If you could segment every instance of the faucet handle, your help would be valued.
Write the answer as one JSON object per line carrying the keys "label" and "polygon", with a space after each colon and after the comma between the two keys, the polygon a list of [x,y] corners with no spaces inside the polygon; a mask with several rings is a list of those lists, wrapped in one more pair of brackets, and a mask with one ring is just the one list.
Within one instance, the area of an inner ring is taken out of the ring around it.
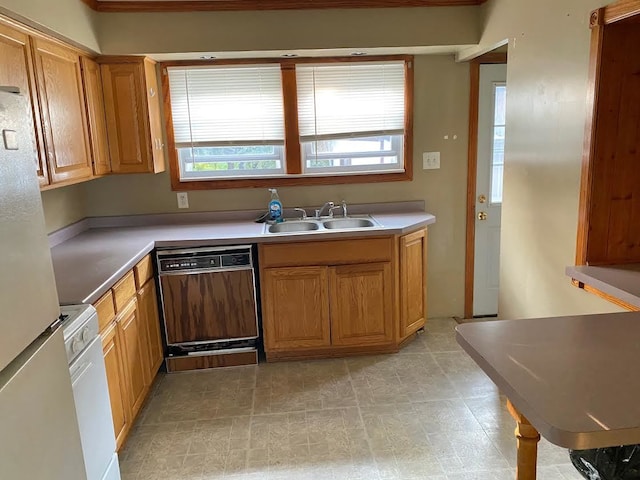
{"label": "faucet handle", "polygon": [[305,209],[296,207],[295,209],[294,207],[294,211],[298,211],[302,213],[302,217],[301,218],[302,220],[306,220],[308,217]]}

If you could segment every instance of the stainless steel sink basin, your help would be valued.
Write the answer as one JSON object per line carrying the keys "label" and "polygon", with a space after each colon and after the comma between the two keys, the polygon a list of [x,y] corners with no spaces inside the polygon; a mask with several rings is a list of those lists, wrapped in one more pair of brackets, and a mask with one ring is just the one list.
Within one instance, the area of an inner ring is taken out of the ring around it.
{"label": "stainless steel sink basin", "polygon": [[370,228],[376,226],[374,222],[370,219],[356,218],[344,218],[340,219],[327,220],[323,222],[323,226],[328,229],[339,229],[362,228]]}
{"label": "stainless steel sink basin", "polygon": [[316,222],[294,221],[290,221],[271,225],[267,228],[269,233],[285,233],[309,231],[319,230],[319,226]]}

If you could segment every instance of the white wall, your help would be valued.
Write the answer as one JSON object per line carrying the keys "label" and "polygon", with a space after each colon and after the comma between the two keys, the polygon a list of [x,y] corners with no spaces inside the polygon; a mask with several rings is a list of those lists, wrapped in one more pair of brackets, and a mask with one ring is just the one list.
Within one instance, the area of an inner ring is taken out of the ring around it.
{"label": "white wall", "polygon": [[80,0],[0,0],[0,12],[22,21],[34,27],[48,32],[95,51],[100,51],[97,37],[97,23],[98,14],[92,10]]}
{"label": "white wall", "polygon": [[479,49],[486,49],[504,40],[509,39],[507,122],[501,250],[500,303],[500,317],[513,318],[614,311],[620,310],[611,304],[572,286],[569,278],[564,275],[564,267],[574,263],[577,230],[580,172],[585,123],[590,31],[588,24],[591,10],[604,5],[604,0],[491,0],[483,7],[484,27]]}

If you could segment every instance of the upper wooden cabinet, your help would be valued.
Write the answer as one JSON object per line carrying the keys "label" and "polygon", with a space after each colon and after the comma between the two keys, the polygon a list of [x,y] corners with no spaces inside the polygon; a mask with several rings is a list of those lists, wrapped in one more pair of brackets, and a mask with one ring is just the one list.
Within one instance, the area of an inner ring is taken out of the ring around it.
{"label": "upper wooden cabinet", "polygon": [[400,309],[399,338],[403,340],[425,326],[426,318],[426,262],[427,230],[425,229],[400,237]]}
{"label": "upper wooden cabinet", "polygon": [[75,51],[56,43],[32,36],[33,48],[39,97],[50,182],[54,183],[71,183],[92,177],[91,153],[80,62],[80,55]]}
{"label": "upper wooden cabinet", "polygon": [[92,157],[93,161],[93,171],[94,175],[99,176],[107,174],[111,172],[111,166],[108,142],[102,79],[99,65],[94,61],[87,57],[82,57],[81,62],[84,84],[84,88],[87,110],[88,123],[90,135]]}
{"label": "upper wooden cabinet", "polygon": [[102,57],[97,60],[101,65],[111,163],[112,173],[157,173],[165,170],[164,146],[162,138],[162,120],[160,114],[160,96],[154,61],[143,57]]}
{"label": "upper wooden cabinet", "polygon": [[40,184],[44,186],[49,183],[41,124],[36,89],[36,85],[31,52],[31,38],[26,34],[0,22],[0,85],[13,86],[19,87],[27,102],[31,113],[28,120],[34,147],[34,162]]}

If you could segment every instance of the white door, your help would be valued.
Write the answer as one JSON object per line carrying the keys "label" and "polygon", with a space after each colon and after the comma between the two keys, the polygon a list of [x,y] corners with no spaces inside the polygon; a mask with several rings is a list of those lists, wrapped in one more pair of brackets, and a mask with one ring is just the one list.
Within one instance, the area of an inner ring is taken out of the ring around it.
{"label": "white door", "polygon": [[476,216],[474,270],[474,293],[473,312],[474,316],[485,316],[496,315],[498,311],[499,268],[502,191],[502,182],[504,162],[505,121],[506,105],[506,64],[492,65],[480,65],[477,169],[476,198]]}

